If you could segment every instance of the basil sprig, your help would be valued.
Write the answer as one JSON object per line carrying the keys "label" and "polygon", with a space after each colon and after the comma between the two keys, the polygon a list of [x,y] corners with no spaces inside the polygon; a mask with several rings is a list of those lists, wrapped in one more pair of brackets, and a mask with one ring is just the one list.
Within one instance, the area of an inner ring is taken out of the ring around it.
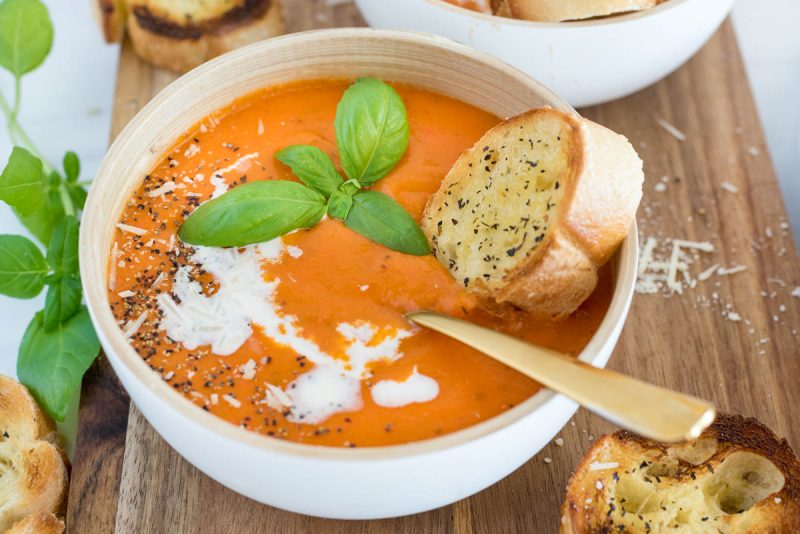
{"label": "basil sprig", "polygon": [[80,387],[83,375],[99,351],[99,343],[82,300],[82,289],[79,275],[78,254],[79,215],[87,196],[83,183],[79,182],[80,164],[76,153],[67,152],[63,161],[63,172],[59,171],[42,156],[18,121],[21,99],[21,78],[44,62],[52,46],[53,29],[46,7],[38,0],[1,0],[0,5],[0,65],[15,78],[13,99],[9,101],[0,92],[0,111],[4,116],[10,138],[15,146],[0,177],[0,199],[11,207],[21,222],[46,250],[45,255],[33,240],[17,235],[0,235],[0,293],[15,298],[34,298],[48,287],[44,309],[36,314],[27,328],[18,353],[17,374],[50,416],[59,421],[63,420]]}
{"label": "basil sprig", "polygon": [[239,246],[271,240],[299,228],[313,227],[325,213],[325,197],[320,193],[297,182],[279,180],[255,182],[235,188],[223,195],[202,205],[185,221],[180,230],[180,238],[185,242],[210,246]]}
{"label": "basil sprig", "polygon": [[302,183],[279,180],[252,182],[235,188],[218,198],[203,204],[185,220],[178,235],[186,243],[208,246],[241,246],[268,240],[300,228],[310,228],[317,224],[324,214],[343,221],[346,226],[364,236],[393,250],[414,255],[430,254],[430,247],[417,223],[404,208],[389,196],[366,188],[387,175],[408,149],[409,129],[404,103],[392,87],[377,79],[367,78],[358,80],[347,89],[337,107],[335,126],[339,157],[347,180],[338,172],[331,158],[319,148],[307,145],[295,145],[284,148],[274,156],[289,167]]}

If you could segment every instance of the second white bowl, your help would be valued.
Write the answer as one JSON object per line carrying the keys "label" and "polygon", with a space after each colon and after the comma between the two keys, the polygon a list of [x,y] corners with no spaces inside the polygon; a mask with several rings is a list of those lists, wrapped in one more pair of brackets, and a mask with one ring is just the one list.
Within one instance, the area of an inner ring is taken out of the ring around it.
{"label": "second white bowl", "polygon": [[670,0],[650,10],[613,17],[566,23],[542,23],[516,20],[474,12],[448,4],[442,0],[405,0],[401,2],[381,0],[355,0],[367,22],[377,28],[413,30],[438,34],[485,51],[519,68],[549,87],[575,107],[594,105],[626,96],[661,79],[686,62],[707,41],[730,11],[734,0]]}

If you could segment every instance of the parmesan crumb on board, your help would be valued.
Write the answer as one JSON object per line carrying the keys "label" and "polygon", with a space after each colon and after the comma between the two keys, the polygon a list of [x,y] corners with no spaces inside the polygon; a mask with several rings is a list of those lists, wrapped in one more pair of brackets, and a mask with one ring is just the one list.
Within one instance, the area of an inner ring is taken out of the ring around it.
{"label": "parmesan crumb on board", "polygon": [[544,459],[543,459],[546,464],[548,464],[552,463],[552,459],[548,457],[544,457]]}
{"label": "parmesan crumb on board", "polygon": [[729,320],[731,321],[738,322],[742,320],[741,316],[737,313],[732,311],[727,311],[729,312],[724,312],[725,317]]}
{"label": "parmesan crumb on board", "polygon": [[673,239],[671,243],[671,252],[668,260],[656,260],[653,255],[659,242],[653,237],[647,237],[640,256],[636,291],[640,293],[659,293],[664,287],[671,293],[683,294],[684,284],[691,288],[695,286],[697,282],[690,277],[689,266],[695,258],[686,252],[690,250],[709,253],[714,251],[714,246],[708,242],[697,242],[677,239]]}
{"label": "parmesan crumb on board", "polygon": [[793,297],[800,298],[800,286],[796,287],[795,287],[793,291],[789,294]]}
{"label": "parmesan crumb on board", "polygon": [[686,140],[686,135],[680,130],[673,125],[662,118],[659,117],[655,119],[660,127],[661,127],[678,140],[682,142]]}
{"label": "parmesan crumb on board", "polygon": [[564,444],[564,439],[562,438],[556,438],[554,441],[554,442],[557,446],[562,447]]}
{"label": "parmesan crumb on board", "polygon": [[738,273],[746,270],[748,268],[743,265],[738,265],[728,268],[719,268],[716,273],[721,276],[729,275]]}
{"label": "parmesan crumb on board", "polygon": [[729,182],[725,181],[720,184],[721,188],[729,192],[734,193],[738,193],[739,190],[738,187],[731,183]]}

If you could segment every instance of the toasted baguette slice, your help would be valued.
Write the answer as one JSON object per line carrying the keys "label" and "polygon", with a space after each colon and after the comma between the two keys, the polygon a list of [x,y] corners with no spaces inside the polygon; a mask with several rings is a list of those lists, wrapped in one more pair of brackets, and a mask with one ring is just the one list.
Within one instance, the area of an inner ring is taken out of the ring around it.
{"label": "toasted baguette slice", "polygon": [[507,4],[508,10],[514,18],[545,22],[553,22],[579,20],[647,9],[657,6],[658,0],[502,0],[496,5],[500,7],[502,2]]}
{"label": "toasted baguette slice", "polygon": [[560,319],[574,312],[593,291],[597,282],[597,269],[613,255],[631,227],[642,193],[642,162],[624,137],[585,119],[548,108],[530,111],[506,121],[488,131],[476,144],[461,155],[427,205],[421,224],[436,257],[464,287],[486,300],[501,304],[507,303],[547,319]]}
{"label": "toasted baguette slice", "polygon": [[490,5],[493,14],[497,16],[509,18],[514,18],[507,0],[491,0]]}
{"label": "toasted baguette slice", "polygon": [[663,445],[623,431],[599,439],[583,458],[568,484],[566,499],[562,508],[561,534],[673,532],[684,534],[775,534],[800,532],[800,462],[785,440],[781,440],[769,429],[754,419],[735,415],[721,414],[697,441],[677,446]]}
{"label": "toasted baguette slice", "polygon": [[64,522],[56,517],[53,513],[47,512],[40,512],[29,516],[13,525],[5,534],[61,534],[65,531],[65,526]]}
{"label": "toasted baguette slice", "polygon": [[11,378],[0,374],[0,532],[5,532],[16,523],[41,512],[58,512],[64,499],[67,485],[67,472],[61,449],[57,445],[57,435],[51,422],[42,412],[26,388]]}
{"label": "toasted baguette slice", "polygon": [[242,46],[284,33],[284,22],[280,0],[128,0],[128,30],[135,50],[140,57],[153,64],[171,70],[183,72],[195,67],[209,59]]}
{"label": "toasted baguette slice", "polygon": [[116,43],[121,41],[124,34],[126,19],[126,5],[124,0],[93,0],[92,3],[94,10],[95,16],[105,39],[106,43]]}

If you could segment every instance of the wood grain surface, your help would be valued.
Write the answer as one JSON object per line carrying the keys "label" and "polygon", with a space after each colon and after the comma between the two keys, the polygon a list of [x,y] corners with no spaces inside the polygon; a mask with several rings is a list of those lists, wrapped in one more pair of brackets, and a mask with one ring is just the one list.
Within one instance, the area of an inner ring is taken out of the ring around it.
{"label": "wood grain surface", "polygon": [[[653,382],[710,399],[722,410],[755,416],[800,449],[800,432],[793,412],[800,403],[800,299],[790,295],[800,283],[800,264],[731,25],[727,21],[701,52],[677,72],[652,87],[617,102],[580,110],[584,115],[628,136],[645,162],[645,196],[639,216],[641,238],[655,237],[665,244],[670,238],[712,242],[716,251],[702,256],[702,265],[745,266],[746,270],[726,276],[714,276],[679,295],[637,294],[610,367]],[[432,512],[393,520],[350,522],[310,518],[255,503],[217,484],[182,459],[152,430],[121,389],[107,362],[101,358],[85,379],[69,503],[68,530],[75,533],[256,533],[378,532],[536,533],[557,532],[564,489],[571,471],[594,438],[614,428],[583,410],[561,431],[562,446],[552,443],[533,459],[501,482],[470,498]],[[115,136],[133,114],[175,77],[141,63],[127,43],[122,47],[112,129]],[[363,24],[353,4],[312,0],[287,1],[287,21],[292,31],[331,26],[357,26]],[[658,119],[671,123],[686,135],[682,142],[659,126]]]}

